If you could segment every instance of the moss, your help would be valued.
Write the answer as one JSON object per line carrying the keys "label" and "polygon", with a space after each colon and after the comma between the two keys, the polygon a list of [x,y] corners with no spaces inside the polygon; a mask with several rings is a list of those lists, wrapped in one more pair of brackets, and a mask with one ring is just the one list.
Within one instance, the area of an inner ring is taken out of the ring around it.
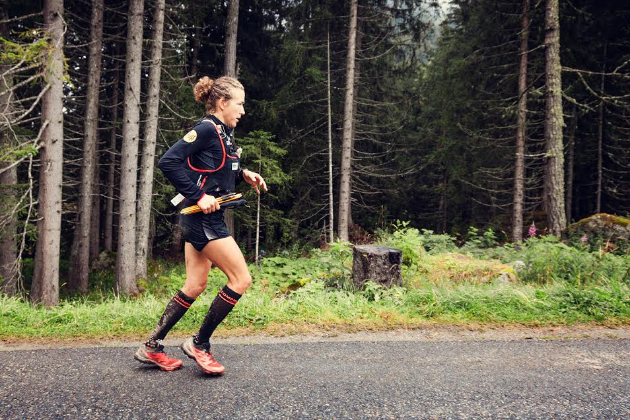
{"label": "moss", "polygon": [[423,258],[421,276],[425,279],[435,284],[455,283],[482,284],[490,283],[504,274],[514,282],[518,279],[517,274],[513,268],[496,260],[482,260],[466,255],[454,253],[445,253],[447,254],[428,255]]}
{"label": "moss", "polygon": [[599,213],[582,219],[577,222],[570,225],[568,229],[572,230],[578,227],[582,227],[592,221],[602,221],[606,226],[617,225],[621,226],[626,227],[630,226],[630,219],[619,216],[603,213]]}
{"label": "moss", "polygon": [[619,216],[617,216],[611,215],[610,218],[611,222],[618,225],[625,226],[630,226],[630,219]]}

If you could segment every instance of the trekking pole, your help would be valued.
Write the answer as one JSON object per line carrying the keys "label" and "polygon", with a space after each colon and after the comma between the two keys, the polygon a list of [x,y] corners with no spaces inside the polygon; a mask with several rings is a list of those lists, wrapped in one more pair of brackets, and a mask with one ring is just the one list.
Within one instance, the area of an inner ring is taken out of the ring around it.
{"label": "trekking pole", "polygon": [[[221,204],[240,199],[243,195],[240,193],[232,193],[222,196],[218,197],[217,200],[218,203]],[[201,211],[201,208],[197,205],[193,205],[182,209],[180,213],[186,215],[196,213]]]}

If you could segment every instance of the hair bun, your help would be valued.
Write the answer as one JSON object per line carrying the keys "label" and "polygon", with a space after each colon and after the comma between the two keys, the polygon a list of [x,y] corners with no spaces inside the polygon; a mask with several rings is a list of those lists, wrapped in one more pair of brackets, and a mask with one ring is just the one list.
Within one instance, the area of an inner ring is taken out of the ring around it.
{"label": "hair bun", "polygon": [[209,93],[215,81],[206,76],[205,77],[200,78],[193,88],[195,100],[196,102],[204,104],[207,102]]}
{"label": "hair bun", "polygon": [[232,99],[234,90],[236,89],[245,91],[243,85],[236,79],[232,77],[223,76],[213,80],[206,76],[203,76],[195,85],[193,91],[196,102],[202,103],[205,105],[207,114],[215,112],[219,100],[223,99],[228,100]]}

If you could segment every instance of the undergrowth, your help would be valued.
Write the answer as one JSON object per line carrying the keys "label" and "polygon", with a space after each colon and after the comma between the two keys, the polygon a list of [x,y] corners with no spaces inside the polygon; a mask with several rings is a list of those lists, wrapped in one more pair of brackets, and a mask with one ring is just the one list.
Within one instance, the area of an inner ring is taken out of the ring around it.
{"label": "undergrowth", "polygon": [[[304,257],[279,255],[261,259],[260,266],[250,265],[254,283],[219,329],[218,334],[265,332],[277,334],[297,328],[304,330],[369,330],[419,326],[426,322],[449,323],[488,323],[538,325],[582,323],[623,324],[630,322],[630,256],[571,247],[552,237],[531,238],[518,246],[497,244],[492,235],[485,232],[469,231],[472,240],[458,247],[453,238],[426,230],[420,231],[399,222],[391,233],[379,232],[378,243],[403,249],[403,285],[387,288],[369,281],[361,291],[354,288],[352,280],[352,251],[350,245],[338,242],[325,249],[313,249]],[[148,279],[139,283],[142,293],[137,297],[118,297],[113,292],[113,274],[111,269],[102,269],[92,274],[90,293],[84,297],[65,297],[56,308],[35,307],[23,299],[0,296],[0,339],[97,337],[143,337],[152,330],[167,303],[185,281],[184,265],[155,260],[151,265]],[[435,261],[450,261],[442,256],[462,255],[471,261],[491,260],[493,264],[509,264],[518,275],[518,280],[506,282],[497,277],[478,284],[459,273],[449,273],[462,267],[443,264],[437,269]],[[198,328],[212,300],[227,279],[218,269],[212,269],[209,276],[208,288],[174,329],[174,333],[189,334]],[[454,274],[465,280],[456,282],[430,280],[426,270],[442,273],[445,279]]]}

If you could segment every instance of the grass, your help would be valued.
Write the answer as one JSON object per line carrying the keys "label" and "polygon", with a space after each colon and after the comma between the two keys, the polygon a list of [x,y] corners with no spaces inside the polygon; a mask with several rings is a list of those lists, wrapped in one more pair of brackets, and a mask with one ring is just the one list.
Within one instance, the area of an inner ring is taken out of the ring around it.
{"label": "grass", "polygon": [[[404,287],[385,288],[371,282],[361,291],[351,290],[351,251],[344,244],[336,244],[326,251],[314,250],[307,257],[278,256],[264,259],[260,268],[251,265],[254,283],[216,333],[221,336],[263,333],[276,335],[334,330],[344,332],[418,327],[429,324],[467,325],[476,324],[541,326],[592,323],[607,325],[630,325],[630,282],[627,271],[629,257],[589,254],[568,249],[556,241],[534,241],[520,249],[489,249],[485,254],[499,259],[490,261],[485,269],[481,257],[472,262],[471,252],[464,258],[454,258],[451,252],[428,254],[421,248],[403,266]],[[63,299],[56,308],[35,307],[23,299],[0,296],[0,340],[103,338],[142,338],[152,330],[170,298],[183,285],[185,278],[183,265],[167,265],[158,261],[152,267],[148,281],[142,283],[143,293],[135,298],[116,297],[111,291],[112,273],[101,270],[93,275],[93,290],[88,297]],[[225,284],[225,277],[219,270],[211,270],[208,288],[174,329],[172,334],[189,334],[197,329],[217,291]],[[523,260],[527,268],[519,273],[520,280],[512,283],[484,278],[484,282],[478,282],[479,273],[487,273],[513,259]],[[556,255],[557,261],[549,260],[549,255]],[[468,275],[461,273],[471,269]]]}
{"label": "grass", "polygon": [[[555,282],[540,286],[524,284],[516,285],[496,284],[475,285],[459,284],[451,287],[426,283],[412,291],[403,288],[383,289],[372,283],[362,293],[328,289],[323,281],[312,281],[297,290],[286,294],[274,290],[262,282],[254,285],[244,296],[220,328],[227,336],[232,329],[237,335],[249,332],[263,332],[280,333],[283,325],[287,331],[325,330],[337,327],[343,331],[376,330],[418,326],[428,322],[443,323],[480,323],[538,325],[551,325],[581,323],[627,324],[630,320],[630,286],[613,282],[590,287],[573,286]],[[136,299],[111,297],[100,302],[78,299],[65,301],[55,308],[35,307],[16,298],[0,297],[0,339],[48,337],[61,339],[75,337],[112,337],[143,336],[151,331],[169,299],[170,295],[160,296],[147,293]],[[219,287],[215,285],[198,299],[174,330],[189,334],[196,330]]]}

